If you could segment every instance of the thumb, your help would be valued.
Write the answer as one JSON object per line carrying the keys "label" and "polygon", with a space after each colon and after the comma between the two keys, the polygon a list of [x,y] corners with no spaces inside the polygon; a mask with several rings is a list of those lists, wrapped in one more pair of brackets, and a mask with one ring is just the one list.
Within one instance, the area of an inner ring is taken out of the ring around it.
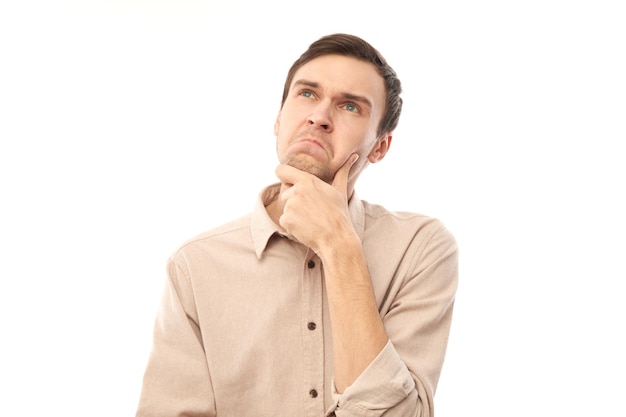
{"label": "thumb", "polygon": [[355,153],[351,155],[341,167],[337,171],[333,180],[332,185],[336,188],[345,193],[347,190],[347,185],[350,169],[358,159],[359,155]]}

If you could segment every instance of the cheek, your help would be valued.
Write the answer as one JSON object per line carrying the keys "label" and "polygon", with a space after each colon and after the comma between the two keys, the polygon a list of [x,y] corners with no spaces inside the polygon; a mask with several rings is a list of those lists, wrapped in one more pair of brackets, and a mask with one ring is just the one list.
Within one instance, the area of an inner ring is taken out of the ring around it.
{"label": "cheek", "polygon": [[360,159],[365,159],[368,157],[372,150],[375,143],[376,143],[376,139],[374,139],[369,137],[363,140],[363,141],[358,148],[357,153],[358,151],[360,155]]}
{"label": "cheek", "polygon": [[291,114],[283,112],[282,116],[275,122],[274,127],[274,136],[288,136],[293,133],[294,127],[294,118]]}

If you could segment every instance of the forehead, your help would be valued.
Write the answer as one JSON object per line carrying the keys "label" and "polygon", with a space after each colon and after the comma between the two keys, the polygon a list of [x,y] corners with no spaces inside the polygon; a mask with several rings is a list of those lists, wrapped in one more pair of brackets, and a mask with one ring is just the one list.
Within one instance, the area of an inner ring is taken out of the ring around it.
{"label": "forehead", "polygon": [[377,107],[383,107],[385,102],[385,85],[382,77],[372,63],[352,57],[332,54],[320,56],[308,62],[298,69],[294,75],[291,86],[298,81],[305,80],[319,84],[321,89],[330,93],[351,94],[366,97]]}

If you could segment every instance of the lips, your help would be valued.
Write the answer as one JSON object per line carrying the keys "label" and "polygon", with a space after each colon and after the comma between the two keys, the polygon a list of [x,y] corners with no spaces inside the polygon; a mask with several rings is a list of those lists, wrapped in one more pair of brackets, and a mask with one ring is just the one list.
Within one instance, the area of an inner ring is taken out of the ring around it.
{"label": "lips", "polygon": [[304,132],[303,134],[299,135],[294,143],[307,142],[313,143],[313,144],[318,146],[330,154],[330,147],[327,142],[323,139],[318,137],[310,132]]}
{"label": "lips", "polygon": [[297,142],[306,142],[314,144],[318,146],[323,149],[325,149],[325,148],[319,141],[312,139],[311,139],[305,138],[307,139],[302,139]]}

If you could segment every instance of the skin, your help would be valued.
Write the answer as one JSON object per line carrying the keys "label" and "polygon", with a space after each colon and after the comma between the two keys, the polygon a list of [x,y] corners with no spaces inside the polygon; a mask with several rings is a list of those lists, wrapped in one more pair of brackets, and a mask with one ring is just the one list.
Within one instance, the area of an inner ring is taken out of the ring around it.
{"label": "skin", "polygon": [[317,58],[302,66],[296,73],[287,98],[279,112],[274,127],[280,164],[275,171],[281,185],[279,197],[267,206],[268,214],[287,233],[316,252],[323,261],[333,339],[334,371],[335,387],[340,394],[350,386],[380,352],[388,340],[375,300],[371,280],[361,243],[350,219],[348,203],[358,177],[368,164],[381,161],[388,151],[392,137],[390,131],[377,136],[377,128],[384,112],[385,92],[383,80],[372,64],[349,57],[337,55],[326,55]]}

